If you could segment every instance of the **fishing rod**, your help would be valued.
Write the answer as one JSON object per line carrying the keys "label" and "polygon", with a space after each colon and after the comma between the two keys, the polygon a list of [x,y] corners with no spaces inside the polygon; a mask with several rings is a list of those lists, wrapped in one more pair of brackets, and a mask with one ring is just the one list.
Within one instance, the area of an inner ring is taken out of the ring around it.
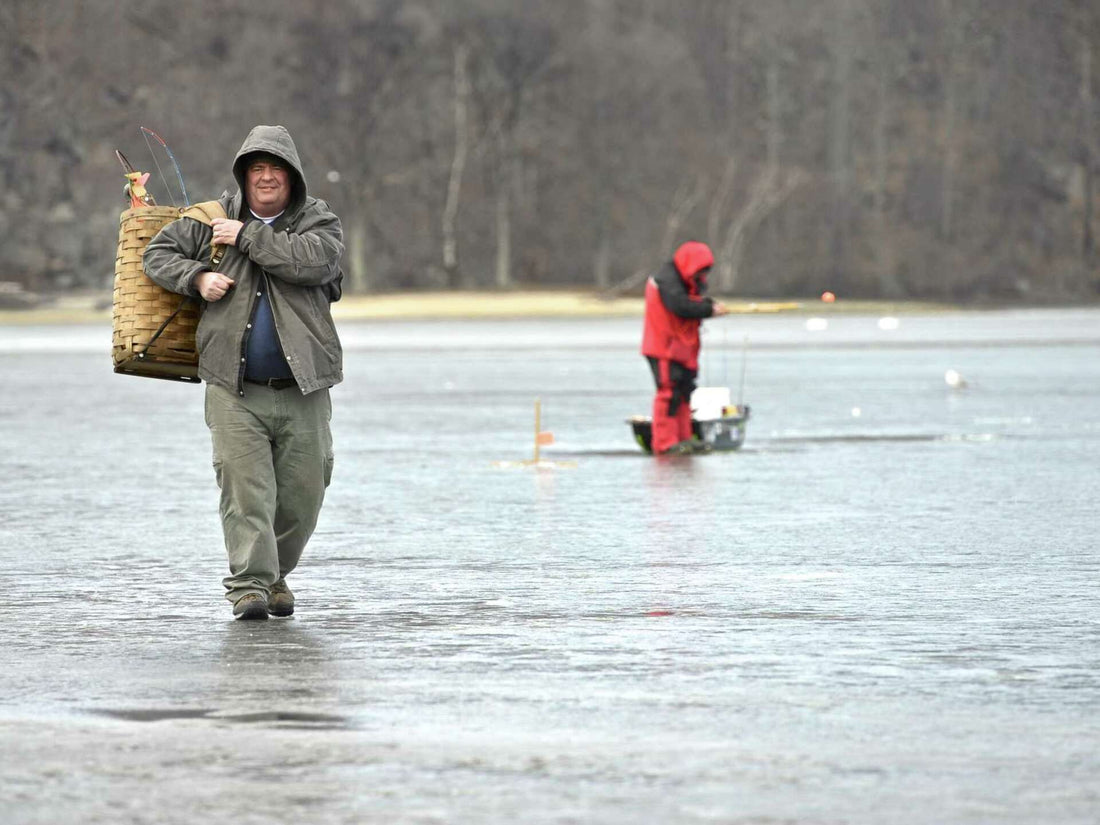
{"label": "fishing rod", "polygon": [[[737,398],[737,408],[741,411],[744,407],[744,393],[747,369],[747,357],[749,346],[749,336],[745,335],[743,339],[741,354],[740,374]],[[723,386],[729,387],[728,374],[729,351],[728,344],[728,325],[723,324],[722,328],[723,332]]]}
{"label": "fishing rod", "polygon": [[[154,131],[144,126],[139,126],[162,180],[167,180],[165,176],[152,146],[149,142],[150,137],[157,141],[164,150],[173,165],[180,188],[185,207],[189,207],[191,203],[186,188],[181,169],[172,151],[164,139]],[[174,206],[178,206],[170,188],[165,181],[166,188]]]}
{"label": "fishing rod", "polygon": [[739,385],[737,406],[739,410],[744,410],[744,392],[747,364],[747,356],[749,345],[749,336],[745,335],[743,341],[742,351],[741,372]]}

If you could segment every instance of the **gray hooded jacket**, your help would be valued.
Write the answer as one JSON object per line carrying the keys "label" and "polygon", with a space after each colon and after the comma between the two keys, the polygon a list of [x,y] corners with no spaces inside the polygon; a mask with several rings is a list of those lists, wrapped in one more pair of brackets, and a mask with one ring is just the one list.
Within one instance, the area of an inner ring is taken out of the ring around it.
{"label": "gray hooded jacket", "polygon": [[[330,302],[340,299],[342,274],[339,263],[344,250],[340,221],[324,201],[308,196],[300,159],[290,134],[281,126],[257,126],[251,131],[235,157],[233,171],[239,187],[237,194],[224,193],[219,200],[228,216],[243,219],[250,214],[243,195],[245,188],[243,157],[254,152],[267,152],[284,160],[291,169],[291,199],[285,211],[269,226],[258,220],[247,220],[234,246],[227,246],[218,270],[236,283],[221,301],[204,303],[196,338],[199,355],[199,378],[243,395],[247,340],[259,292],[265,284],[279,341],[296,382],[303,394],[335,385],[342,380],[342,351],[330,310]],[[146,274],[165,289],[202,300],[194,284],[195,276],[208,270],[212,228],[196,220],[182,219],[165,226],[147,246],[143,261]]]}

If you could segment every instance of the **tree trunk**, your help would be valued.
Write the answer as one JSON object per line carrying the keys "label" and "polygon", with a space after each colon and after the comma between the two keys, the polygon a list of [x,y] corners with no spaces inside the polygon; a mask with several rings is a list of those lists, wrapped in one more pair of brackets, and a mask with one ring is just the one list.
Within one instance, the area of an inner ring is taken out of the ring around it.
{"label": "tree trunk", "polygon": [[707,232],[707,242],[716,245],[729,207],[729,202],[732,191],[737,165],[736,160],[732,157],[728,157],[721,179],[712,196],[708,213]]}
{"label": "tree trunk", "polygon": [[718,287],[722,295],[730,295],[737,286],[744,249],[749,235],[766,217],[774,212],[792,192],[800,186],[805,177],[799,169],[789,173],[781,181],[777,170],[765,168],[751,188],[747,202],[731,222],[728,228],[719,252],[718,273]]}
{"label": "tree trunk", "polygon": [[594,261],[594,280],[596,288],[601,291],[606,290],[610,285],[611,245],[610,233],[605,221],[600,233],[598,245]]}
{"label": "tree trunk", "polygon": [[687,219],[705,193],[706,179],[701,174],[697,179],[693,188],[685,181],[678,187],[666,223],[666,227],[657,256],[658,260],[665,260],[671,258],[673,253],[672,247],[675,242],[681,226]]}
{"label": "tree trunk", "polygon": [[495,273],[495,283],[497,287],[503,289],[511,286],[512,259],[511,240],[511,217],[510,178],[505,168],[501,172],[496,201],[496,221],[497,249]]}
{"label": "tree trunk", "polygon": [[850,198],[851,79],[855,45],[852,29],[853,23],[852,0],[839,0],[840,8],[834,21],[833,40],[833,89],[831,102],[828,147],[829,170],[832,183],[831,248],[830,274],[837,288],[845,288],[850,264]]}
{"label": "tree trunk", "polygon": [[873,185],[876,265],[878,269],[879,289],[883,298],[904,298],[904,291],[894,270],[894,259],[886,210],[886,201],[889,149],[888,142],[890,75],[888,67],[893,65],[885,48],[881,46],[876,87],[876,105],[873,135],[874,157],[874,180]]}
{"label": "tree trunk", "polygon": [[781,98],[778,50],[774,39],[769,49],[769,55],[766,68],[767,114],[766,149],[766,161],[769,167],[777,167],[779,163],[781,136]]}
{"label": "tree trunk", "polygon": [[956,22],[953,18],[952,0],[942,0],[944,13],[945,35],[947,39],[944,75],[944,144],[942,149],[943,169],[941,194],[940,236],[946,242],[951,242],[953,227],[953,199],[955,170],[957,153],[954,145],[956,113],[956,102],[957,88],[955,63],[956,57]]}
{"label": "tree trunk", "polygon": [[[766,162],[769,168],[779,169],[782,136],[781,125],[782,110],[778,38],[771,32],[766,72],[767,107]],[[765,225],[766,269],[764,274],[769,282],[774,282],[782,241],[780,223],[776,221],[770,221]]]}
{"label": "tree trunk", "polygon": [[357,215],[349,224],[347,251],[349,266],[351,292],[368,292],[370,288],[367,260],[369,249],[368,231],[364,220]]}
{"label": "tree trunk", "polygon": [[443,265],[448,287],[453,288],[458,286],[459,272],[456,227],[460,190],[468,152],[468,103],[470,87],[467,71],[468,48],[464,44],[455,48],[454,65],[455,97],[454,103],[455,146],[442,221],[443,247],[442,251]]}
{"label": "tree trunk", "polygon": [[1084,205],[1082,240],[1082,261],[1086,267],[1091,265],[1095,249],[1095,241],[1092,227],[1094,210],[1093,185],[1096,147],[1094,133],[1093,93],[1091,80],[1092,64],[1092,45],[1087,36],[1082,38],[1081,95],[1082,113],[1082,160],[1084,171],[1083,191]]}

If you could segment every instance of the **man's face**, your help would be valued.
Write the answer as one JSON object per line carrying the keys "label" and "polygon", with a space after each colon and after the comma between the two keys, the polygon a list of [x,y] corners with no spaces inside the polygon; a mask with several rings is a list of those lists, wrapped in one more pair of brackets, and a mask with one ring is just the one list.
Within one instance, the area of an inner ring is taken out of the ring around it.
{"label": "man's face", "polygon": [[260,217],[271,217],[283,211],[289,203],[291,192],[289,172],[285,165],[273,158],[261,158],[251,161],[246,170],[246,195],[250,208]]}

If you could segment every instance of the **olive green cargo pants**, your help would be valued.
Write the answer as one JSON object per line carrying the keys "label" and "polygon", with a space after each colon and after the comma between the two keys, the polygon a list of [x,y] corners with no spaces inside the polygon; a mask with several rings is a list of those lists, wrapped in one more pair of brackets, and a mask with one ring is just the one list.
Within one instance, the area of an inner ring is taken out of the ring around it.
{"label": "olive green cargo pants", "polygon": [[315,527],[333,468],[330,395],[327,389],[304,395],[295,387],[280,390],[246,383],[243,397],[218,386],[206,385],[205,417],[212,436],[214,470],[220,490],[220,512],[231,574],[222,581],[232,602],[252,592],[267,597],[270,586],[294,569]]}

